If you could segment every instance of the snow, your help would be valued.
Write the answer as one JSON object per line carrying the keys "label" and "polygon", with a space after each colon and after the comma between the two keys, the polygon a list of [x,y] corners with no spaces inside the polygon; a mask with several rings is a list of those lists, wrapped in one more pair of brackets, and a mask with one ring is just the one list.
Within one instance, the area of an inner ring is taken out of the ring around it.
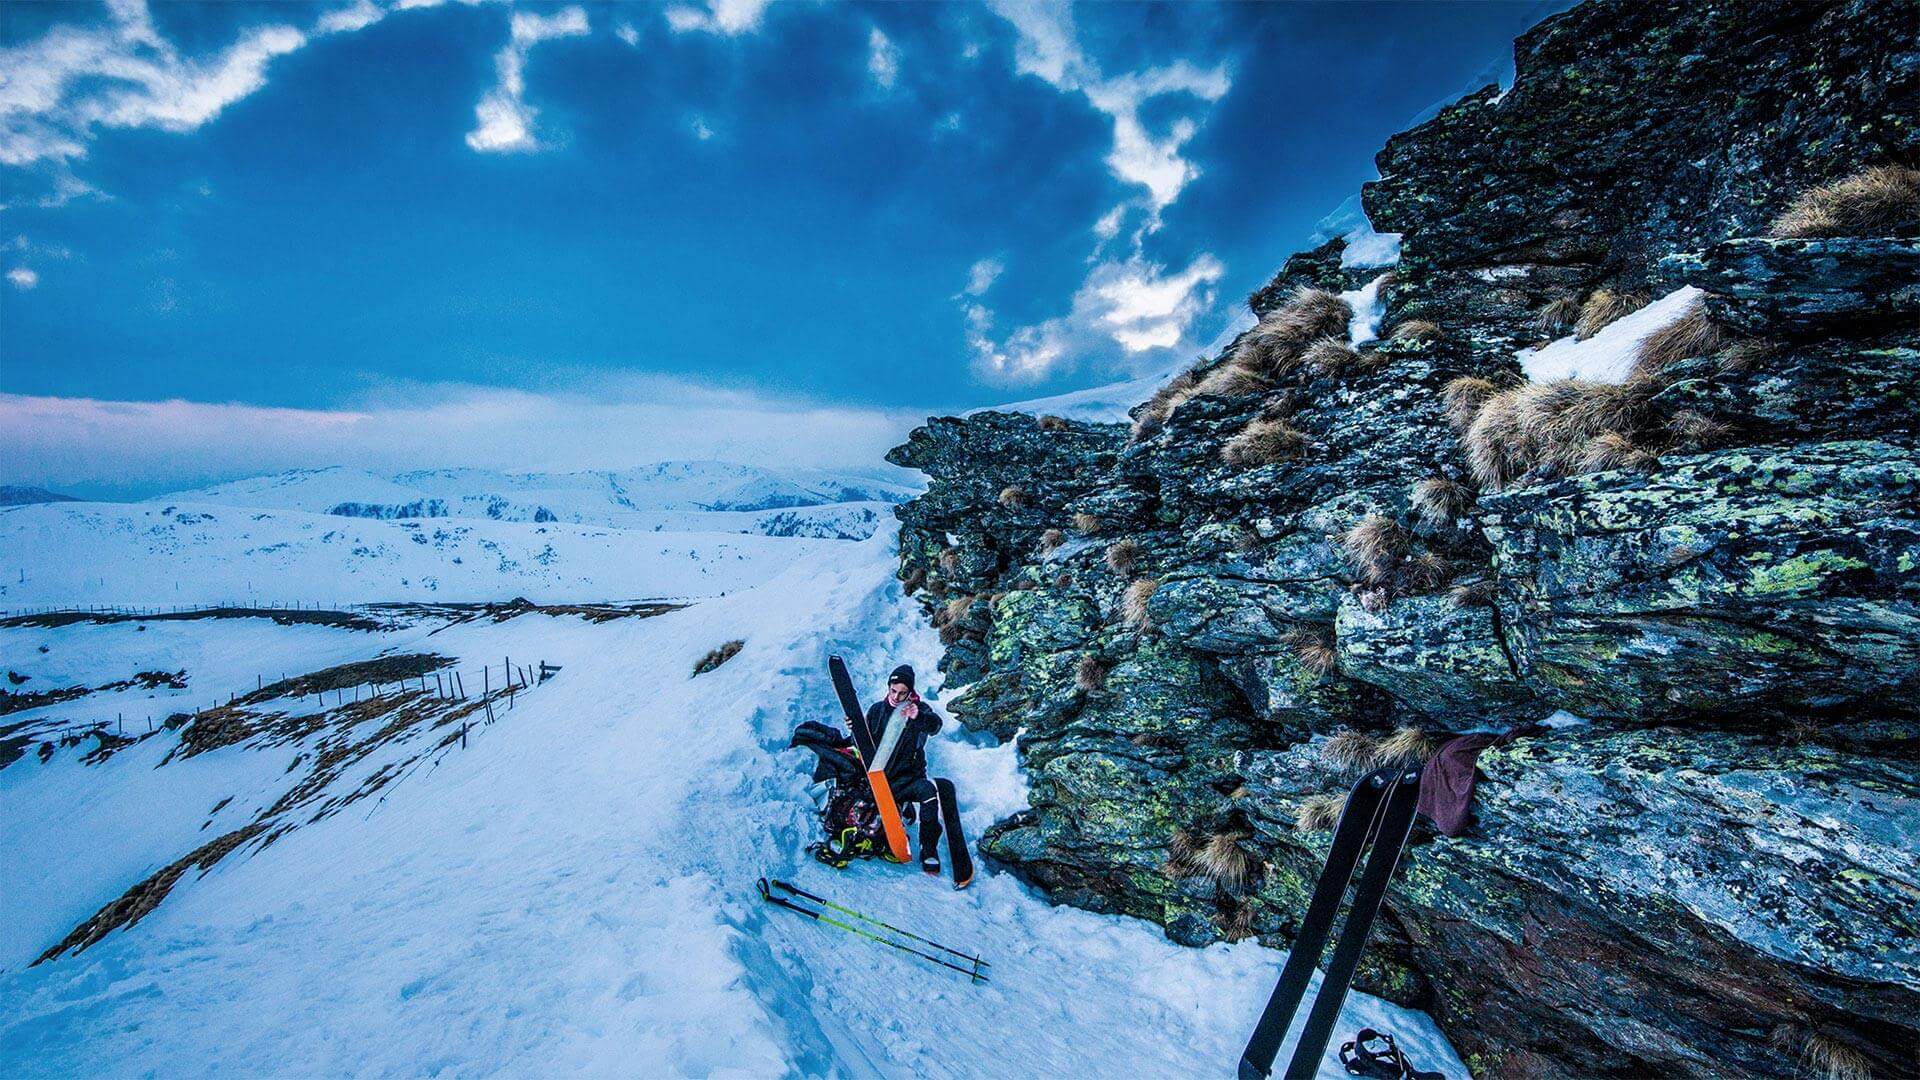
{"label": "snow", "polygon": [[[838,651],[865,687],[900,660],[913,663],[937,706],[939,641],[899,593],[891,536],[851,543],[762,538],[774,551],[725,563],[697,604],[660,617],[602,622],[534,615],[369,633],[245,620],[4,630],[0,665],[95,686],[170,654],[188,669],[192,695],[253,688],[248,660],[303,671],[386,650],[435,650],[471,665],[504,655],[552,660],[563,670],[459,748],[363,803],[185,877],[154,913],[87,950],[34,968],[21,965],[98,903],[252,814],[279,791],[292,746],[233,745],[155,768],[174,735],[165,732],[92,767],[72,748],[0,769],[0,879],[10,883],[0,965],[0,1039],[8,1075],[560,1074],[1077,1076],[1116,1068],[1141,1076],[1228,1075],[1285,956],[1252,942],[1188,950],[1143,922],[1050,905],[1010,876],[987,869],[964,893],[909,869],[867,862],[835,873],[803,854],[814,832],[805,753],[783,749],[799,720],[837,718],[823,660]],[[761,903],[751,884],[773,875],[992,961],[994,981],[984,986]],[[929,747],[933,771],[956,779],[970,837],[1027,798],[1013,745],[991,746],[951,725]],[[1343,1038],[1363,1024],[1392,1031],[1417,1064],[1460,1078],[1466,1070],[1425,1017],[1354,994],[1338,1027]],[[124,557],[151,573],[174,564],[121,542],[78,559],[115,581]],[[710,675],[688,676],[696,657],[732,637],[748,644]],[[245,565],[253,539],[205,542]],[[256,521],[222,507],[218,527],[244,534]],[[611,576],[607,596],[630,591],[616,564],[581,569]],[[92,715],[86,700],[37,711],[40,716]],[[225,793],[237,796],[204,831],[198,825]],[[204,558],[178,576],[223,573]],[[520,589],[512,575],[496,579],[496,593]]]}
{"label": "snow", "polygon": [[[994,406],[991,411],[1022,412],[1037,415],[1055,415],[1088,422],[1125,423],[1130,420],[1130,410],[1152,396],[1160,387],[1193,365],[1194,361],[1180,360],[1137,377],[1063,394]],[[1223,328],[1199,353],[1202,358],[1214,358],[1257,321],[1251,311],[1239,307]]]}
{"label": "snow", "polygon": [[1384,314],[1384,298],[1379,294],[1390,275],[1384,273],[1373,278],[1361,288],[1340,293],[1340,298],[1349,304],[1354,313],[1349,323],[1349,345],[1357,346],[1375,340],[1378,336],[1380,322]]}
{"label": "snow", "polygon": [[1616,320],[1583,342],[1569,335],[1538,349],[1524,349],[1516,355],[1528,379],[1537,382],[1568,378],[1610,383],[1621,383],[1630,373],[1640,345],[1649,336],[1678,321],[1701,293],[1700,289],[1688,285],[1671,292],[1637,311]]}
{"label": "snow", "polygon": [[405,600],[480,601],[523,596],[537,602],[591,601],[708,595],[765,581],[801,552],[848,541],[797,539],[733,533],[647,532],[558,523],[537,524],[477,519],[393,521],[205,504],[58,503],[0,509],[0,608],[58,604],[188,605],[227,602],[347,604]]}

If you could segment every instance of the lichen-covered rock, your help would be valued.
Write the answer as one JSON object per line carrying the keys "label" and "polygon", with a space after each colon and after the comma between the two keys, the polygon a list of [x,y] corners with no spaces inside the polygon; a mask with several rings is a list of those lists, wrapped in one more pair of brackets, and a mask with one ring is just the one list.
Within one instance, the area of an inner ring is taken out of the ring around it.
{"label": "lichen-covered rock", "polygon": [[1438,717],[1479,714],[1492,717],[1532,704],[1534,695],[1521,678],[1502,633],[1498,611],[1489,605],[1458,603],[1446,596],[1416,596],[1399,600],[1375,612],[1350,597],[1341,607],[1335,626],[1341,670],[1378,687],[1417,710]]}
{"label": "lichen-covered rock", "polygon": [[1920,688],[1920,454],[1887,442],[1813,444],[1777,451],[1731,450],[1671,462],[1657,474],[1598,473],[1483,499],[1482,526],[1495,548],[1509,642],[1521,672],[1542,694],[1575,714],[1644,721],[1692,715],[1777,714],[1877,700],[1896,708],[1911,707]]}
{"label": "lichen-covered rock", "polygon": [[1707,291],[1706,309],[1718,321],[1747,332],[1802,334],[1811,330],[1866,325],[1880,329],[1920,323],[1920,239],[1777,239],[1737,236],[1700,252],[1666,257],[1662,264],[1665,274]]}

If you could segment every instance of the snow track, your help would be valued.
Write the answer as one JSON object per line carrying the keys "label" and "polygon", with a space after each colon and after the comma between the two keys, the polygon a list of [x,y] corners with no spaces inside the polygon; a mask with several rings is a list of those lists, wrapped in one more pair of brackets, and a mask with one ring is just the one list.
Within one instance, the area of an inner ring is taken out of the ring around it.
{"label": "snow track", "polygon": [[[797,1076],[1228,1076],[1284,957],[1252,942],[1194,950],[1170,944],[1151,924],[1051,906],[1009,876],[986,869],[965,892],[906,868],[868,862],[834,873],[804,856],[814,826],[804,753],[783,749],[801,719],[838,720],[823,661],[839,651],[866,692],[895,662],[912,662],[932,692],[938,641],[899,596],[888,537],[865,542],[795,547],[793,562],[766,582],[658,618],[600,623],[535,616],[446,628],[430,644],[447,655],[551,657],[564,671],[436,766],[389,789],[384,804],[356,806],[183,882],[151,916],[78,955],[0,973],[0,1072],[10,1076],[567,1074]],[[759,875],[774,876],[993,961],[987,986],[762,903],[751,887]],[[1025,799],[1012,748],[982,746],[952,724],[930,748],[933,771],[957,781],[970,840]],[[0,819],[65,784],[111,803],[114,788],[154,774],[151,762],[122,756],[91,767],[57,756],[0,770]],[[1356,996],[1337,1032],[1342,1039],[1364,1023],[1391,1029],[1420,1066],[1465,1075],[1426,1018]],[[732,637],[748,642],[740,655],[707,676],[688,677],[696,657]],[[0,846],[0,876],[48,854],[25,834]],[[234,745],[194,761],[258,754]]]}

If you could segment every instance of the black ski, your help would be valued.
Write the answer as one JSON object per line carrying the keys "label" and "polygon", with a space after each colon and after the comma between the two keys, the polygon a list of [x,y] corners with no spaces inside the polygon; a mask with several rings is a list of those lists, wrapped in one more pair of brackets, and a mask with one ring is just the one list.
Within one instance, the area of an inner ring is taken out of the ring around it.
{"label": "black ski", "polygon": [[853,739],[863,762],[872,762],[876,749],[876,743],[866,721],[865,714],[845,663],[841,657],[835,655],[829,657],[828,665],[833,685],[842,707]]}
{"label": "black ski", "polygon": [[962,828],[956,793],[952,782],[945,778],[935,778],[933,782],[936,788],[943,827],[946,836],[948,855],[955,889],[965,888],[972,880],[974,873],[973,864]]}
{"label": "black ski", "polygon": [[1324,950],[1349,883],[1374,828],[1391,781],[1398,769],[1386,768],[1365,775],[1350,789],[1326,862],[1299,928],[1281,975],[1244,1052],[1239,1069],[1241,1080],[1259,1080],[1269,1075],[1280,1046],[1310,982],[1311,976]]}
{"label": "black ski", "polygon": [[1403,770],[1393,784],[1352,905],[1286,1073],[1288,1080],[1311,1080],[1316,1075],[1371,930],[1412,829],[1416,815],[1421,769],[1415,767]]}
{"label": "black ski", "polygon": [[1323,869],[1280,977],[1243,1054],[1238,1073],[1243,1080],[1258,1080],[1269,1075],[1275,1058],[1330,937],[1333,924],[1359,861],[1376,829],[1400,769],[1393,767],[1377,770],[1361,778],[1350,791]]}

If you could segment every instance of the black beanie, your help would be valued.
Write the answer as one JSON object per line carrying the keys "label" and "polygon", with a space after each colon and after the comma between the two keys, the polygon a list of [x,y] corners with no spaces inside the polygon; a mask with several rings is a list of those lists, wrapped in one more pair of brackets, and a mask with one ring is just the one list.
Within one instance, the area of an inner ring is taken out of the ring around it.
{"label": "black beanie", "polygon": [[888,679],[888,683],[901,682],[911,689],[915,689],[915,675],[913,669],[908,665],[903,664],[893,670]]}

